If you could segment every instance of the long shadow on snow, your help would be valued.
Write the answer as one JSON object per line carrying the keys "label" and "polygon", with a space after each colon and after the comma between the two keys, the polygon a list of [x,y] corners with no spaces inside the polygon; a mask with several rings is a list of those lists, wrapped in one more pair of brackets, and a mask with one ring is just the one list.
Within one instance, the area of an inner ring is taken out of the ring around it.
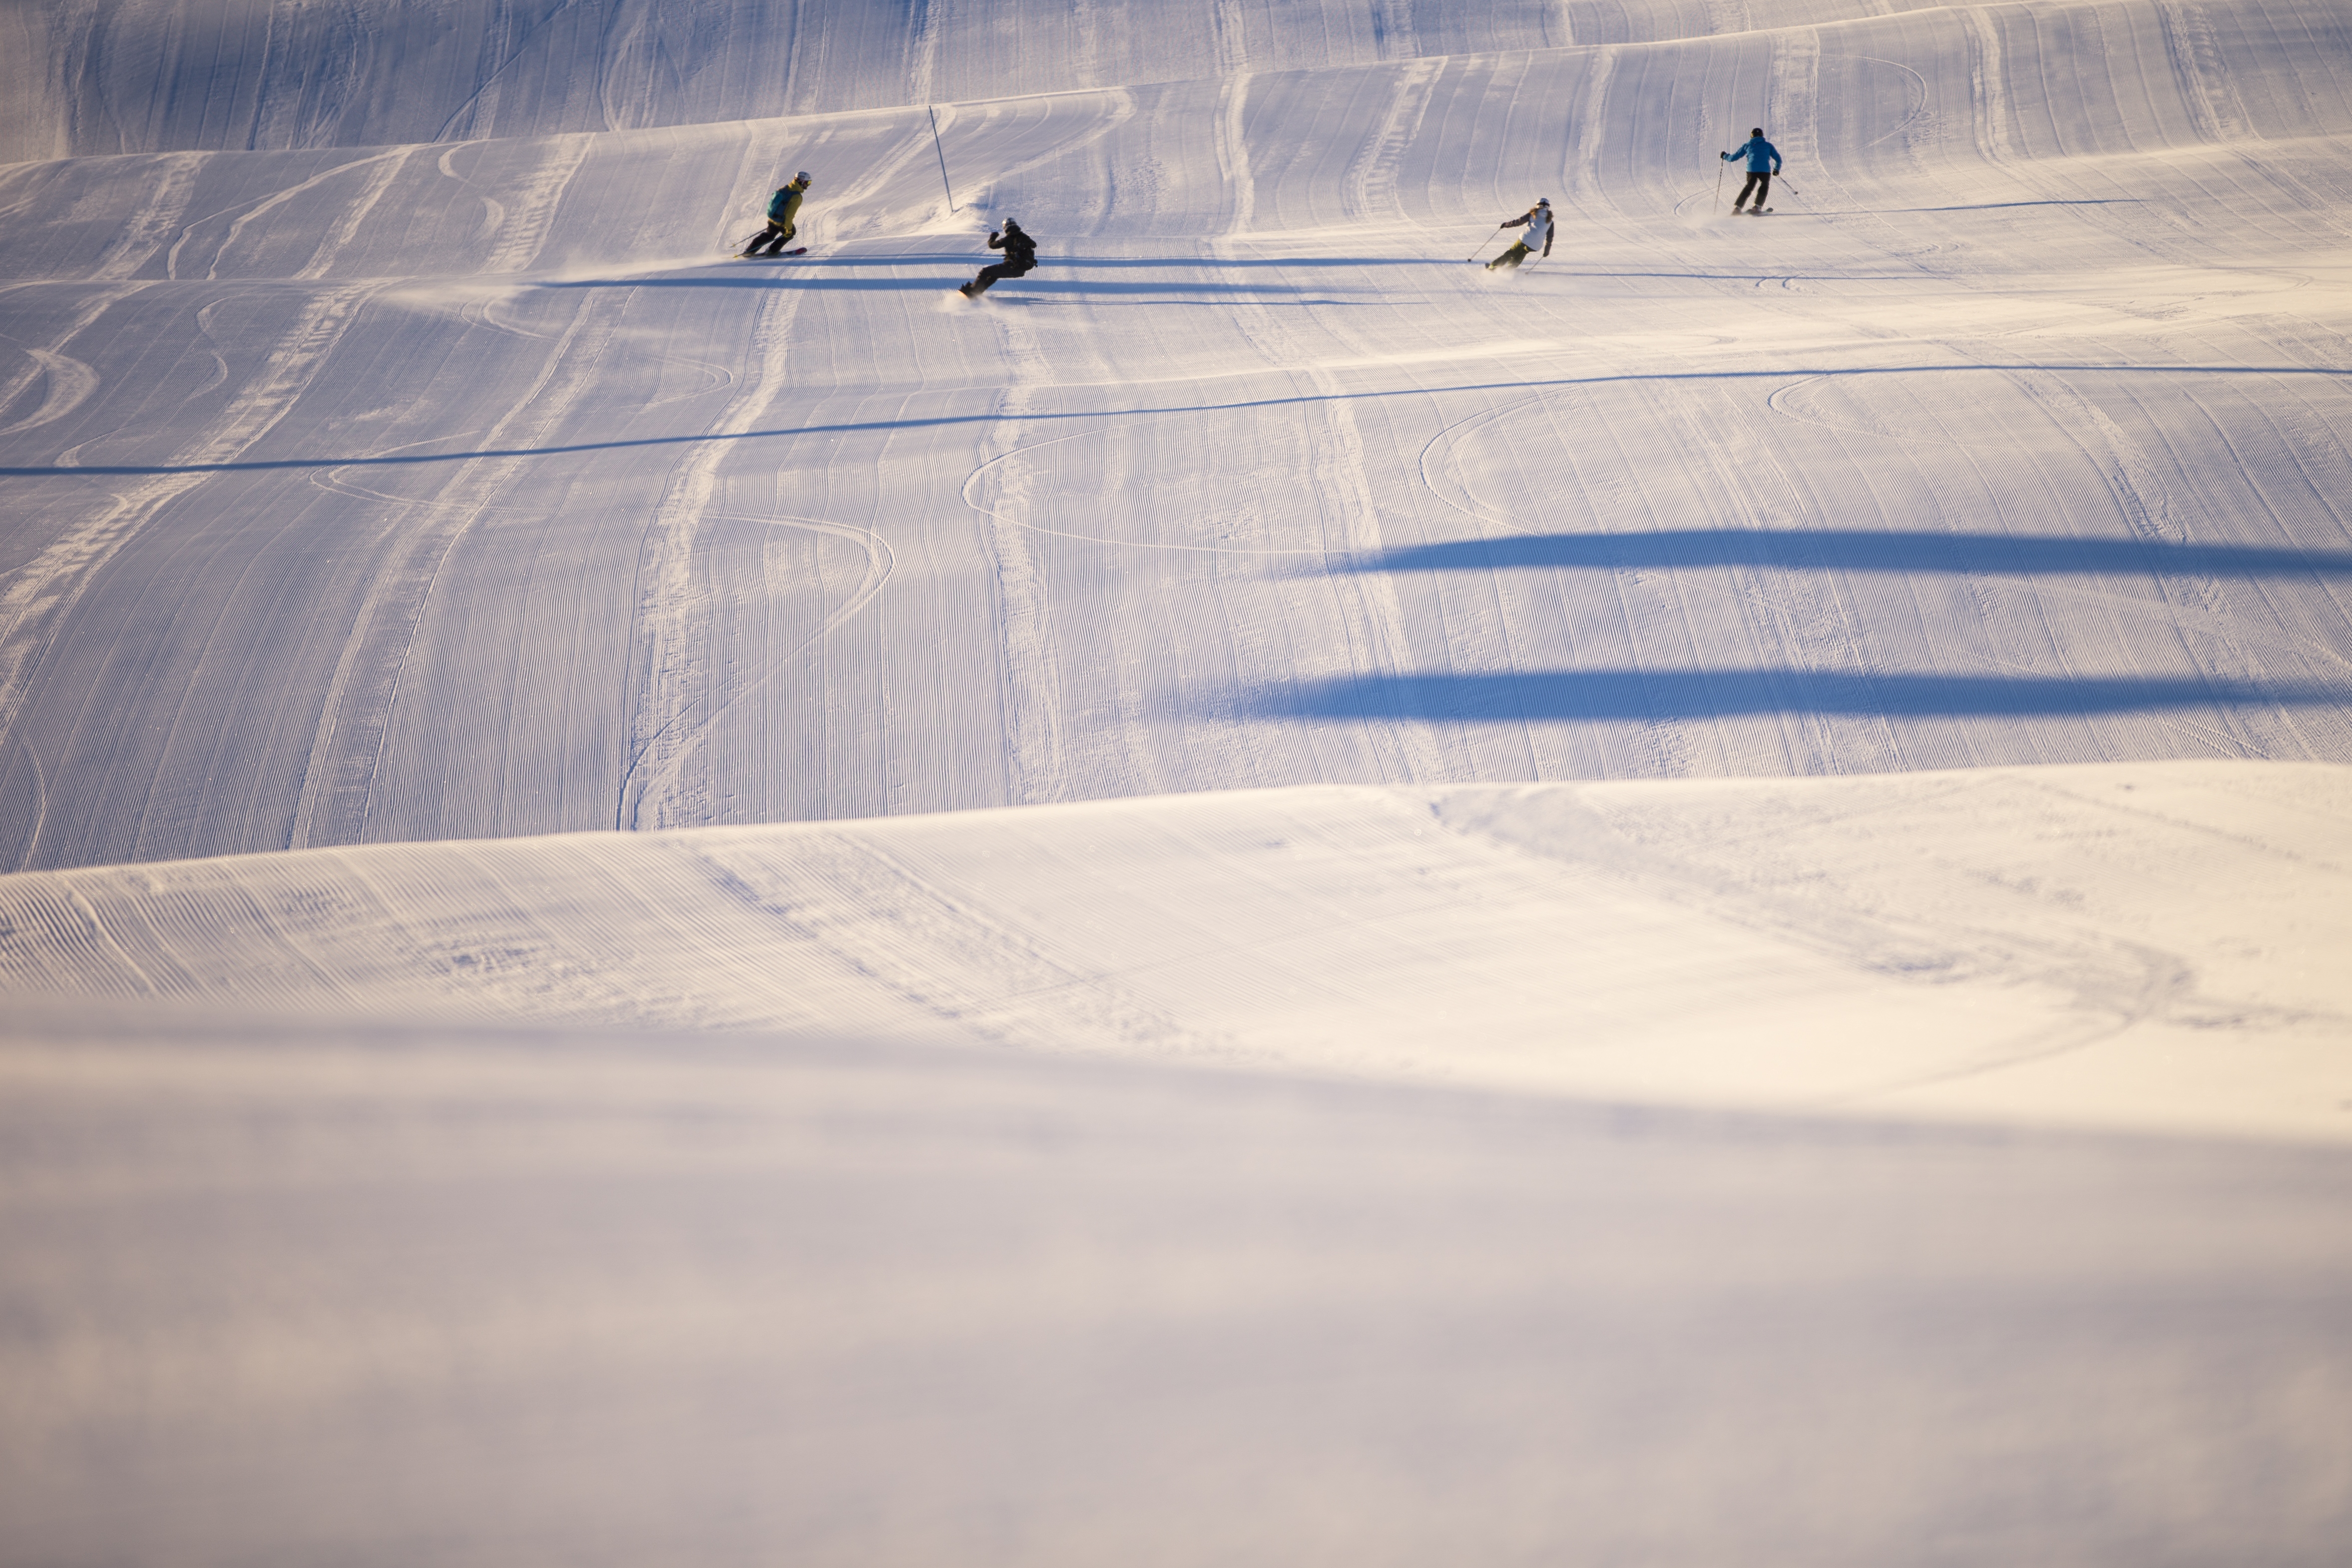
{"label": "long shadow on snow", "polygon": [[[1138,258],[1082,256],[1041,257],[1040,268],[1065,267],[1139,269],[1195,268],[1214,271],[1253,268],[1413,268],[1457,269],[1466,264],[1463,258],[1328,257],[1234,258],[1206,256]],[[1592,278],[1652,278],[1725,281],[1917,282],[1916,272],[1892,274],[1632,270],[1601,270],[1548,267],[1545,275]],[[992,253],[965,255],[888,256],[777,259],[776,265],[800,270],[810,268],[859,268],[924,265],[975,267],[993,258]],[[696,278],[548,280],[537,286],[550,288],[616,287],[646,282],[691,283]],[[762,277],[709,279],[715,286],[759,286]],[[874,287],[914,287],[903,279]]]}
{"label": "long shadow on snow", "polygon": [[[1341,300],[1320,296],[1301,296],[1294,298],[1261,298],[1254,302],[1271,307],[1294,307],[1314,305],[1342,306],[1363,306],[1368,300]],[[1130,301],[1135,308],[1194,308],[1212,309],[1225,301],[1216,300],[1166,298],[1142,298]],[[1004,292],[1012,285],[1000,285],[987,296],[990,308],[1010,305],[1034,305],[1055,302],[1051,298]]]}
{"label": "long shadow on snow", "polygon": [[[1444,259],[1385,257],[1223,258],[1205,255],[1125,258],[1055,254],[1040,256],[1040,267],[1073,266],[1127,268],[1209,267],[1217,268],[1380,267],[1453,267],[1461,263]],[[755,258],[799,268],[833,268],[924,265],[967,266],[990,259],[1001,259],[998,253],[979,251],[926,255],[849,255],[821,258]]]}
{"label": "long shadow on snow", "polygon": [[[641,288],[796,289],[870,291],[931,291],[950,289],[963,277],[894,278],[805,278],[733,275],[722,277],[656,277],[634,279],[572,279],[541,282],[536,287],[559,289]],[[1224,296],[1293,296],[1306,291],[1303,286],[1173,279],[1157,282],[1039,278],[1032,275],[1001,284],[1043,293],[1118,294],[1211,293]]]}
{"label": "long shadow on snow", "polygon": [[[1040,258],[1040,268],[1234,270],[1252,268],[1417,268],[1457,270],[1467,263],[1462,258],[1231,258],[1206,256],[1135,258],[1070,256]],[[1918,273],[1887,274],[1644,270],[1605,270],[1547,267],[1545,275],[1591,278],[1664,279],[1730,281],[1917,282]],[[992,255],[967,255],[780,259],[775,265],[798,272],[813,268],[854,268],[930,265],[971,268],[988,263]],[[546,280],[535,286],[554,289],[665,285],[757,287],[773,279],[764,274],[714,279],[692,276]],[[887,279],[862,286],[877,288],[924,287],[920,280]],[[1167,288],[1222,287],[1234,289],[1251,286],[1170,283]],[[1152,287],[1101,283],[1094,286],[1103,289]],[[837,282],[831,287],[861,286]]]}
{"label": "long shadow on snow", "polygon": [[[1433,398],[1454,394],[1506,392],[1522,395],[1558,388],[1667,382],[1783,380],[1853,376],[2042,372],[2168,376],[2277,375],[2352,379],[2352,370],[2296,365],[2192,365],[2143,366],[2056,362],[1832,367],[1804,367],[1613,374],[1591,376],[1296,395],[1225,403],[1021,414],[1023,422],[1109,421],[1179,414],[1234,412],[1407,396]],[[531,447],[468,449],[448,452],[226,460],[213,463],[0,466],[0,478],[109,477],[403,466],[758,440],[820,434],[879,433],[928,427],[1001,423],[1007,416],[992,411],[924,417],[844,422],[736,432],[618,438]]]}
{"label": "long shadow on snow", "polygon": [[1936,533],[1876,531],[1760,531],[1727,530],[1685,530],[1626,533],[1514,535],[1430,544],[1385,552],[1340,569],[1354,574],[1537,568],[1604,569],[1744,566],[1822,571],[1979,574],[2029,575],[2080,574],[2294,577],[2352,575],[2352,552],[2241,545],[2164,543],[2133,539],[2090,539],[1972,532]]}
{"label": "long shadow on snow", "polygon": [[2065,207],[2115,205],[2145,205],[2147,198],[2085,198],[2082,199],[2055,199],[1977,204],[1916,208],[1811,210],[1809,216],[1884,216],[1907,214],[1959,212],[2049,206]]}
{"label": "long shadow on snow", "polygon": [[1782,271],[1738,272],[1712,271],[1603,270],[1548,266],[1538,276],[1603,279],[1663,279],[1752,283],[1779,283],[1791,281],[1842,283],[1895,282],[1916,283],[1919,274],[1871,274],[1851,273],[1811,274]]}
{"label": "long shadow on snow", "polygon": [[1267,719],[1373,719],[1511,722],[1542,720],[1642,721],[1775,712],[1906,716],[2081,716],[2153,710],[2247,706],[2343,706],[2352,703],[2352,688],[2294,682],[2270,683],[2201,678],[2054,678],[1809,672],[1784,668],[1675,670],[1612,669],[1337,678],[1254,692],[1243,703],[1245,716]]}
{"label": "long shadow on snow", "polygon": [[1143,268],[1192,267],[1223,269],[1273,268],[1458,267],[1463,263],[1452,259],[1383,257],[1227,258],[1212,256],[1149,258],[1116,258],[1070,255],[1041,258],[1041,266],[1065,265],[1100,268]]}

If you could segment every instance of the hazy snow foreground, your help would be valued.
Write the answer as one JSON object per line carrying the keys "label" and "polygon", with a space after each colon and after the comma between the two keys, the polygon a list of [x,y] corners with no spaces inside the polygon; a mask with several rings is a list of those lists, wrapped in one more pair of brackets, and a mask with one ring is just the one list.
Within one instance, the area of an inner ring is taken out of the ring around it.
{"label": "hazy snow foreground", "polygon": [[[0,1558],[13,1563],[2337,1563],[2352,1525],[2352,12],[2339,0],[2048,0],[1901,9],[1904,0],[29,0],[0,9]],[[1769,218],[1731,217],[1717,156],[1760,123],[1787,160]],[[1038,237],[1045,265],[970,306],[953,294],[1006,216]],[[813,173],[796,260],[730,259],[794,169]],[[1560,215],[1553,253],[1512,274],[1467,265],[1540,195]]]}

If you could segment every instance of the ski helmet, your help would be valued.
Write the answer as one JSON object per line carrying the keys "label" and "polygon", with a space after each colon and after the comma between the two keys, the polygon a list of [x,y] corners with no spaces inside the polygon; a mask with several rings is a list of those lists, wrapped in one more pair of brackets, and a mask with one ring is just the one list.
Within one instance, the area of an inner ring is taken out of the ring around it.
{"label": "ski helmet", "polygon": [[1548,197],[1538,199],[1538,205],[1541,207],[1549,207],[1550,204]]}
{"label": "ski helmet", "polygon": [[1751,128],[1751,136],[1756,137],[1762,137],[1765,133],[1763,128],[1759,127]]}
{"label": "ski helmet", "polygon": [[794,181],[805,184],[811,183],[812,177],[807,171],[800,171],[794,176]]}

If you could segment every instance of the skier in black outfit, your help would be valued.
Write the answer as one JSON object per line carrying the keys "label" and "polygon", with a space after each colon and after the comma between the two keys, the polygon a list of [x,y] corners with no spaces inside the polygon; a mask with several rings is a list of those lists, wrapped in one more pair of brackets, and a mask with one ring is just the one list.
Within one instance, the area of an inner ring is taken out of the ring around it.
{"label": "skier in black outfit", "polygon": [[999,279],[1023,276],[1036,266],[1035,243],[1013,218],[1007,217],[1001,234],[992,230],[988,240],[989,248],[1004,250],[1006,261],[982,268],[971,282],[960,286],[959,291],[968,299],[975,300]]}

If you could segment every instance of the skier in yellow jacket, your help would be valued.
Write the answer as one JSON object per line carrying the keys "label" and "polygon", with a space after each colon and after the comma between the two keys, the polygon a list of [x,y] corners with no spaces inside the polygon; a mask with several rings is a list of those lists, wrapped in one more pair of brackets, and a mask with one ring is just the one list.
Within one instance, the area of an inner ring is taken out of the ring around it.
{"label": "skier in yellow jacket", "polygon": [[767,210],[767,226],[740,253],[742,258],[761,256],[764,246],[767,255],[780,255],[795,235],[797,213],[811,182],[811,174],[803,171],[795,174],[791,182],[774,192]]}

